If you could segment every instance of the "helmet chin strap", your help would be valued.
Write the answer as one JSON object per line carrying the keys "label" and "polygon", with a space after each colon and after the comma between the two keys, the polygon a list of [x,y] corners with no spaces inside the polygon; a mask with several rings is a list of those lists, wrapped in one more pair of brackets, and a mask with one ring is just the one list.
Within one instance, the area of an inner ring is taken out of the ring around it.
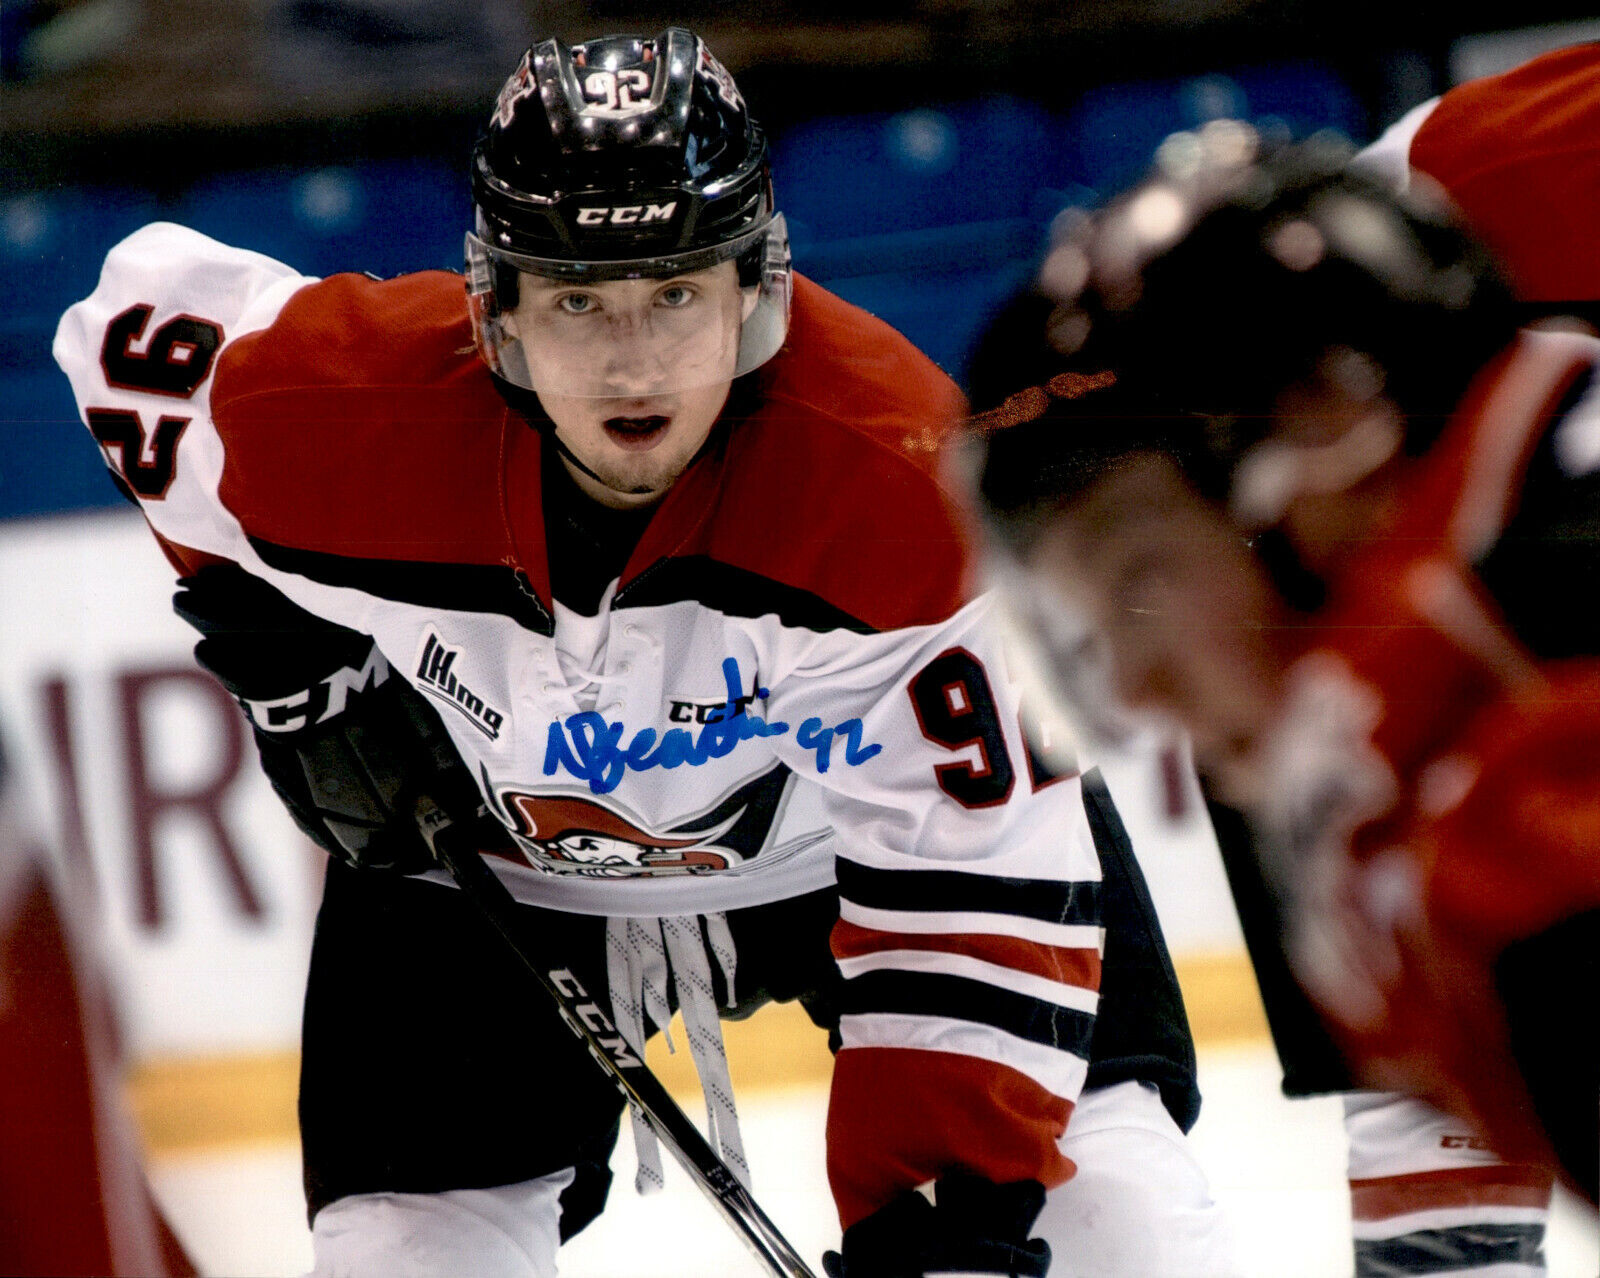
{"label": "helmet chin strap", "polygon": [[552,422],[547,417],[543,423],[535,423],[535,428],[540,430],[554,445],[563,458],[574,467],[597,482],[608,488],[609,484],[574,453],[561,437]]}
{"label": "helmet chin strap", "polygon": [[657,499],[663,494],[647,487],[631,490],[621,490],[616,488],[587,465],[571,450],[561,438],[553,423],[543,427],[536,426],[552,443],[566,461],[607,490],[626,496],[642,497],[651,496]]}
{"label": "helmet chin strap", "polygon": [[[510,407],[554,446],[563,458],[579,471],[607,489],[616,490],[602,477],[578,457],[561,437],[554,422],[545,410],[536,393],[516,385],[491,370],[491,376],[497,390]],[[741,417],[751,411],[760,394],[758,377],[752,374],[734,380],[716,426],[708,435],[696,457],[704,453],[718,436],[718,430],[727,422],[730,411],[734,417]],[[641,493],[624,495],[646,495]]]}
{"label": "helmet chin strap", "polygon": [[579,458],[560,436],[555,424],[543,407],[536,393],[519,386],[496,373],[491,373],[496,388],[512,409],[552,444],[567,462],[598,483],[609,488],[605,480]]}

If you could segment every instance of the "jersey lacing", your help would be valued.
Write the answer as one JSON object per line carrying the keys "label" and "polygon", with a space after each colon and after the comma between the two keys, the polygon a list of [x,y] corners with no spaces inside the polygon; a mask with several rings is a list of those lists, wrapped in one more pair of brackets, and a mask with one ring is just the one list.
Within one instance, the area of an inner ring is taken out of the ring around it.
{"label": "jersey lacing", "polygon": [[[606,937],[608,973],[614,1022],[631,1048],[642,1058],[649,1021],[665,1035],[669,1050],[676,1051],[668,1026],[672,1015],[665,982],[670,968],[692,1057],[706,1102],[709,1137],[723,1160],[748,1189],[750,1173],[740,1134],[718,1010],[706,949],[708,945],[722,970],[729,1008],[735,1006],[734,985],[736,950],[724,913],[656,918],[608,918]],[[637,1157],[636,1191],[643,1195],[659,1191],[664,1185],[658,1141],[637,1109],[630,1110]]]}
{"label": "jersey lacing", "polygon": [[[729,1008],[734,1006],[735,946],[723,913],[655,918],[608,918],[606,936],[608,976],[614,1021],[626,1042],[642,1059],[645,1041],[652,1025],[664,1033],[670,1051],[675,1051],[669,1028],[672,1011],[666,986],[670,970],[691,1054],[706,1102],[709,1139],[732,1171],[748,1188],[751,1177],[741,1138],[707,949],[715,956],[723,976]],[[604,664],[607,647],[604,623],[615,580],[605,590],[596,618],[584,618],[575,629],[597,626],[588,666],[577,661],[571,652],[559,649],[560,672],[565,684],[546,683],[547,694],[563,686],[582,708],[593,709],[608,684],[626,682],[633,670],[626,659],[612,673],[589,667]],[[658,1141],[636,1108],[631,1114],[637,1158],[636,1188],[642,1195],[660,1190],[664,1184]],[[630,638],[639,638],[638,628],[629,624],[623,631]]]}
{"label": "jersey lacing", "polygon": [[[593,617],[576,614],[557,601],[557,628],[562,637],[556,648],[558,675],[542,684],[546,695],[566,690],[583,710],[594,710],[607,684],[627,683],[635,671],[633,662],[627,655],[611,673],[604,670],[614,628],[609,604],[618,583],[613,579],[604,591],[599,609]],[[622,635],[631,640],[643,639],[653,647],[659,647],[659,641],[630,621],[622,626]],[[605,712],[620,708],[620,702],[613,702]]]}
{"label": "jersey lacing", "polygon": [[[624,662],[615,672],[608,673],[591,671],[574,663],[563,662],[561,673],[570,680],[565,684],[548,680],[543,686],[544,691],[553,692],[565,687],[576,695],[586,692],[591,685],[602,686],[607,683],[624,681],[632,674],[631,663]],[[574,676],[578,682],[569,682]]]}

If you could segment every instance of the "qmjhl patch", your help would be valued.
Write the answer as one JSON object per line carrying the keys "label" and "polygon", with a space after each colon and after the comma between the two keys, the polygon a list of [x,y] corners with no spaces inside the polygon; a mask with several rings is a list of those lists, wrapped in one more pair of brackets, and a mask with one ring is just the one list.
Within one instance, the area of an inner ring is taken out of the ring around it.
{"label": "qmjhl patch", "polygon": [[463,649],[448,647],[432,629],[425,632],[424,644],[415,675],[419,689],[463,714],[473,726],[491,740],[498,740],[505,716],[459,680],[453,668]]}

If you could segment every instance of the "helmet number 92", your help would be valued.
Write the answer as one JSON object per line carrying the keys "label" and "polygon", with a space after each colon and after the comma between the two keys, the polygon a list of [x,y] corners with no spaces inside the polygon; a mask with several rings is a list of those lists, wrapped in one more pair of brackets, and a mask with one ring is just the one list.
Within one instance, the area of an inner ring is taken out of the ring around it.
{"label": "helmet number 92", "polygon": [[595,70],[586,75],[583,84],[585,97],[590,104],[585,109],[586,114],[623,117],[639,113],[649,108],[650,75],[637,67],[617,71]]}

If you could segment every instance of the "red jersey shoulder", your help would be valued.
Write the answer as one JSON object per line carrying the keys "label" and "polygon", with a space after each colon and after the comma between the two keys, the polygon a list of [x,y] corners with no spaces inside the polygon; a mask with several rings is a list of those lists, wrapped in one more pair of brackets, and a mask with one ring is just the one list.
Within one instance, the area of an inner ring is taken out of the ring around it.
{"label": "red jersey shoulder", "polygon": [[498,502],[500,443],[506,409],[473,347],[461,279],[445,272],[426,272],[387,281],[340,274],[295,292],[271,325],[231,343],[217,362],[211,412],[225,453],[220,497],[250,535],[278,545],[351,557],[492,563],[503,554],[503,523]]}
{"label": "red jersey shoulder", "polygon": [[826,416],[874,438],[925,468],[931,468],[942,438],[963,416],[966,404],[957,386],[938,366],[891,326],[797,274],[790,334],[767,382],[763,417],[776,420],[791,412]]}
{"label": "red jersey shoulder", "polygon": [[319,386],[341,390],[364,386],[448,384],[470,368],[475,357],[463,283],[459,275],[431,270],[381,281],[359,274],[339,274],[298,289],[271,325],[232,344],[219,368],[213,395],[214,408],[253,394]]}
{"label": "red jersey shoulder", "polygon": [[941,439],[961,418],[965,403],[953,382],[894,329],[806,280],[798,279],[790,340],[777,358],[760,408],[735,425],[709,536],[712,556],[814,594],[875,629],[937,623],[949,617],[966,598],[966,551],[954,505],[942,490],[934,473]]}
{"label": "red jersey shoulder", "polygon": [[1300,634],[1307,649],[1336,654],[1387,707],[1371,733],[1374,744],[1402,778],[1409,781],[1426,762],[1445,753],[1455,734],[1511,680],[1523,677],[1533,662],[1510,629],[1498,601],[1474,570],[1502,535],[1519,505],[1528,465],[1542,440],[1561,425],[1569,393],[1595,366],[1597,343],[1574,334],[1523,333],[1479,374],[1437,442],[1402,472],[1391,518],[1350,561],[1331,584],[1329,606]]}
{"label": "red jersey shoulder", "polygon": [[1419,553],[1417,547],[1432,546],[1468,565],[1487,553],[1517,509],[1528,463],[1541,440],[1560,424],[1558,415],[1576,384],[1589,376],[1600,362],[1600,343],[1580,333],[1524,330],[1474,377],[1437,442],[1407,469],[1397,514],[1377,543],[1407,557]]}
{"label": "red jersey shoulder", "polygon": [[1503,74],[1468,82],[1445,94],[1417,132],[1410,149],[1411,166],[1437,180],[1461,208],[1470,224],[1508,266],[1519,294],[1530,301],[1588,301],[1600,298],[1600,248],[1593,231],[1600,214],[1600,43],[1588,43],[1544,55]]}

